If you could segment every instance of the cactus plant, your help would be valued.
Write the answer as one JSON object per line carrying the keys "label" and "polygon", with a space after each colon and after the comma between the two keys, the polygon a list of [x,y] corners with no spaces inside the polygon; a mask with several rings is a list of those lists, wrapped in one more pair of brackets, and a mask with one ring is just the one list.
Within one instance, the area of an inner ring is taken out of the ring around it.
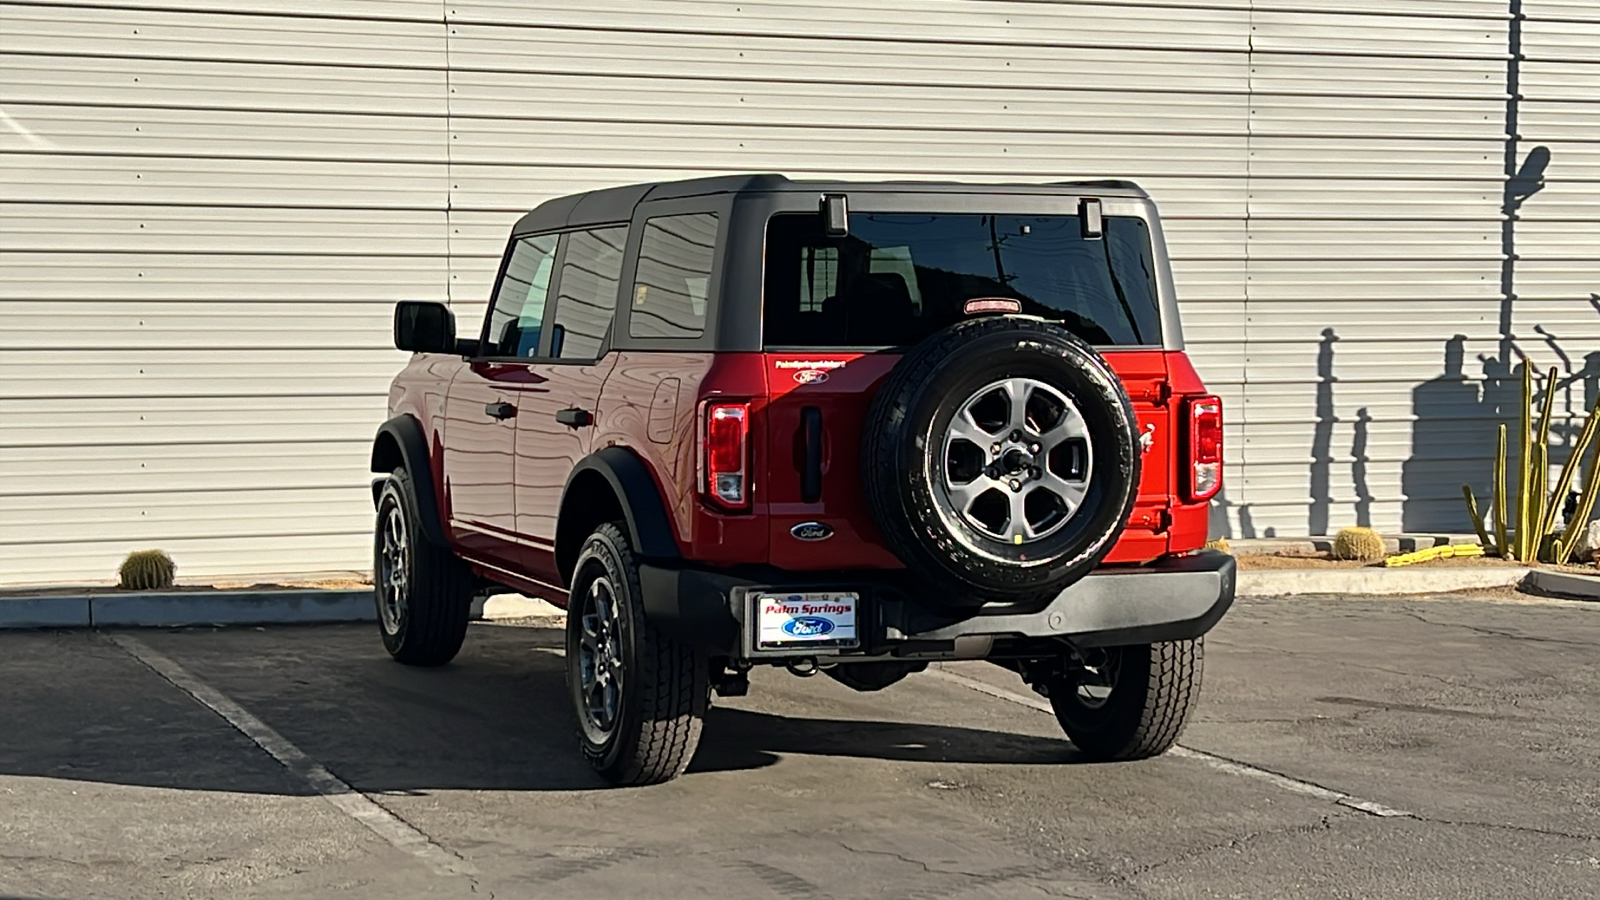
{"label": "cactus plant", "polygon": [[[1600,416],[1592,408],[1551,491],[1549,435],[1553,421],[1558,371],[1552,368],[1543,381],[1543,400],[1537,420],[1533,415],[1534,385],[1531,367],[1523,367],[1523,400],[1521,412],[1520,464],[1517,496],[1508,499],[1506,492],[1507,430],[1503,423],[1498,429],[1491,507],[1481,517],[1471,487],[1463,484],[1463,494],[1475,527],[1486,548],[1506,559],[1565,563],[1570,556],[1600,494],[1600,448],[1593,455],[1588,452],[1600,430]],[[1576,511],[1563,532],[1556,532],[1556,521],[1580,466],[1586,474]],[[1492,544],[1486,521],[1490,514],[1494,520],[1494,540]]]}
{"label": "cactus plant", "polygon": [[1515,525],[1515,538],[1513,544],[1514,559],[1526,560],[1528,556],[1529,534],[1531,530],[1527,524],[1526,508],[1531,486],[1532,404],[1532,366],[1524,363],[1523,368],[1523,399],[1520,416],[1518,489],[1515,500],[1515,509],[1512,518]]}
{"label": "cactus plant", "polygon": [[1486,527],[1484,516],[1480,513],[1475,496],[1470,486],[1464,484],[1461,489],[1468,507],[1469,515],[1479,538],[1480,544],[1490,552],[1498,552],[1495,542],[1491,540]]}
{"label": "cactus plant", "polygon": [[119,567],[119,586],[125,589],[138,590],[150,590],[170,588],[174,583],[175,565],[171,557],[161,550],[144,550],[130,553]]}
{"label": "cactus plant", "polygon": [[1343,528],[1335,536],[1332,549],[1333,558],[1341,560],[1356,560],[1369,562],[1383,559],[1386,555],[1386,548],[1382,537],[1370,528],[1359,527]]}
{"label": "cactus plant", "polygon": [[1502,423],[1498,428],[1498,435],[1491,506],[1496,526],[1497,547],[1502,557],[1508,557],[1510,547],[1507,522],[1508,512],[1505,477],[1507,440],[1506,426]]}
{"label": "cactus plant", "polygon": [[1569,491],[1577,468],[1576,463],[1582,459],[1600,426],[1600,416],[1591,414],[1587,418],[1579,435],[1572,447],[1568,462],[1564,464],[1542,525],[1542,531],[1549,534],[1554,531],[1556,518]]}
{"label": "cactus plant", "polygon": [[[1578,505],[1562,539],[1556,542],[1552,561],[1558,565],[1566,563],[1581,536],[1595,505],[1597,493],[1600,493],[1600,449],[1591,458],[1586,474],[1586,482],[1583,488]],[[1575,455],[1568,463],[1569,468],[1577,460]],[[1591,419],[1595,418],[1595,411],[1591,410],[1590,415]],[[1567,477],[1563,474],[1563,481]]]}

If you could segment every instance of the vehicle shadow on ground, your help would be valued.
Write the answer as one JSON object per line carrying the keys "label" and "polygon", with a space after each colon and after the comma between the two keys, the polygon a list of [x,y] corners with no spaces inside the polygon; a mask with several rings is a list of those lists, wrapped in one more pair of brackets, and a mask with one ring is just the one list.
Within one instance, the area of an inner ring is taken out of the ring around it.
{"label": "vehicle shadow on ground", "polygon": [[[136,633],[137,639],[170,658],[357,789],[373,793],[424,793],[436,790],[570,791],[604,787],[579,753],[576,721],[568,699],[559,630],[523,628],[475,628],[459,660],[438,669],[412,669],[389,661],[368,626],[310,628],[234,629]],[[304,795],[311,790],[212,710],[157,676],[103,634],[75,632],[6,635],[0,661],[0,704],[13,726],[0,733],[0,774],[185,790]],[[759,683],[751,697],[711,708],[690,774],[761,769],[794,754],[915,763],[1062,764],[1081,759],[1068,741],[929,722],[905,721],[781,716],[751,708],[764,702]],[[892,687],[880,696],[885,712],[901,706]]]}
{"label": "vehicle shadow on ground", "polygon": [[777,762],[784,755],[832,756],[905,762],[1038,765],[1083,762],[1081,754],[1065,740],[945,725],[876,721],[793,718],[740,709],[714,708],[707,718],[701,745],[690,767],[690,773],[757,768]]}

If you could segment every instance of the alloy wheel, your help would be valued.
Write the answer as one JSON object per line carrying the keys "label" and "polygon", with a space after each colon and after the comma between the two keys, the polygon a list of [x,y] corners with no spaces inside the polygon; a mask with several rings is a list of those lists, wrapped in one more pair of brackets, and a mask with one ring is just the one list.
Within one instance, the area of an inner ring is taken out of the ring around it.
{"label": "alloy wheel", "polygon": [[1090,487],[1094,451],[1086,423],[1076,406],[1058,389],[1034,378],[1016,377],[987,384],[970,395],[958,408],[942,438],[938,472],[931,473],[940,515],[992,540],[1015,546],[1027,546],[1055,535],[1080,510]]}
{"label": "alloy wheel", "polygon": [[404,514],[399,504],[392,504],[387,508],[382,531],[381,570],[378,574],[381,600],[379,607],[383,629],[390,634],[399,634],[405,617],[410,584],[411,550]]}
{"label": "alloy wheel", "polygon": [[579,674],[582,706],[587,728],[601,736],[609,736],[616,728],[621,709],[624,669],[617,600],[612,582],[602,574],[593,580],[585,594],[580,621],[579,654]]}

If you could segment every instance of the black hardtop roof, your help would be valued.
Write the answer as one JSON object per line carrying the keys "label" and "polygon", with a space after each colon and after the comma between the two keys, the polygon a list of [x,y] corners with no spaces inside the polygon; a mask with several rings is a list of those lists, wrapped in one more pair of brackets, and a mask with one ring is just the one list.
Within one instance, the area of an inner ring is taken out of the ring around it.
{"label": "black hardtop roof", "polygon": [[521,234],[628,221],[639,202],[731,193],[764,192],[854,193],[862,192],[1039,194],[1075,196],[1087,193],[1103,197],[1111,196],[1147,199],[1148,195],[1133,181],[1095,180],[1042,183],[990,183],[968,182],[792,180],[781,174],[722,175],[667,182],[654,182],[601,189],[548,200],[520,218],[512,233]]}

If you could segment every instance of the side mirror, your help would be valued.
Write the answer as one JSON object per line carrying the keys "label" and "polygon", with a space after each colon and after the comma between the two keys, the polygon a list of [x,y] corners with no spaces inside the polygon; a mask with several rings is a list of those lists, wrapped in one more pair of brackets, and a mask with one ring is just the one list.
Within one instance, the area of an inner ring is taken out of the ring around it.
{"label": "side mirror", "polygon": [[393,324],[393,340],[397,349],[417,353],[454,353],[457,349],[454,316],[447,306],[436,302],[402,301],[396,305]]}

